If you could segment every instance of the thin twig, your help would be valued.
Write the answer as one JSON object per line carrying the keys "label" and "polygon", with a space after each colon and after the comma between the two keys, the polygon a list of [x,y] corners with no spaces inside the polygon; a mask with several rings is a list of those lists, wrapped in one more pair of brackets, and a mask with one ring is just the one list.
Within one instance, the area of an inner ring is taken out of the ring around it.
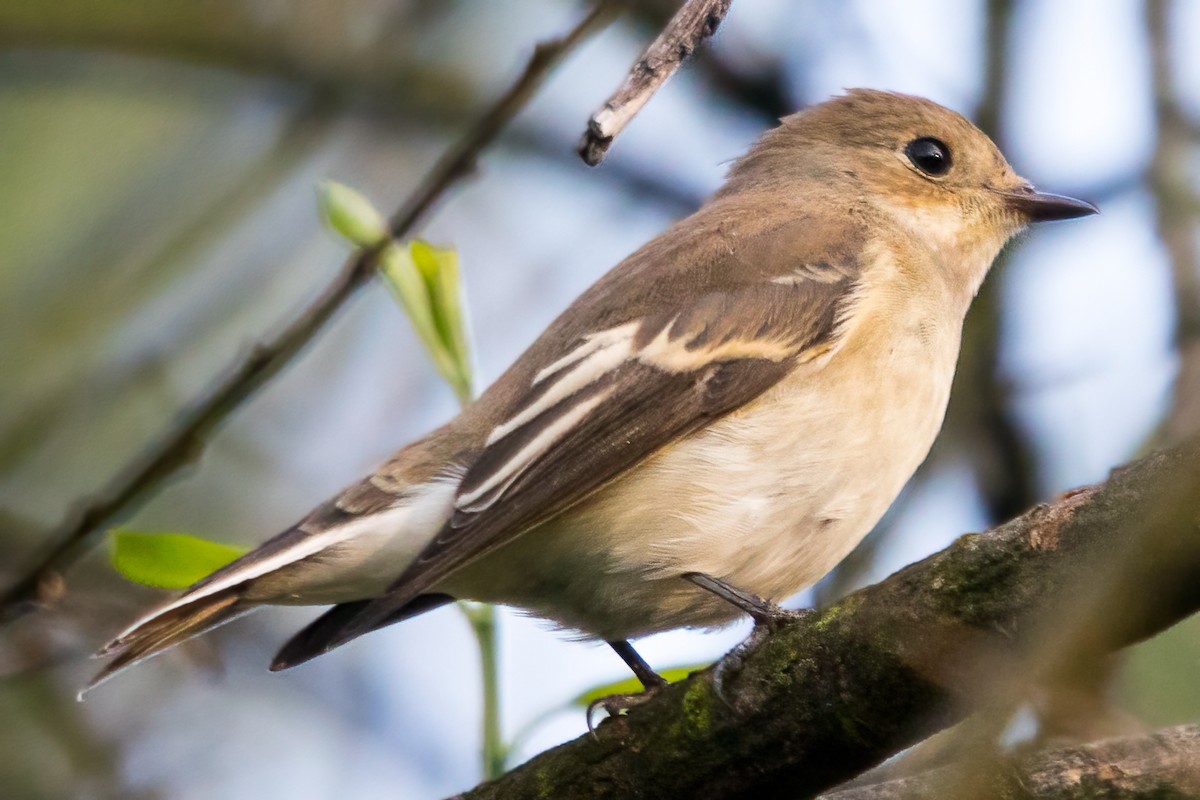
{"label": "thin twig", "polygon": [[[69,565],[81,554],[94,533],[151,496],[169,478],[200,455],[208,435],[301,351],[344,303],[373,275],[381,245],[360,251],[347,260],[334,280],[277,337],[253,347],[251,352],[232,366],[214,389],[185,408],[172,425],[120,471],[99,493],[81,500],[49,536],[49,542],[27,571],[0,599],[0,621],[8,621],[36,607],[40,585],[57,570]],[[393,238],[405,237],[449,188],[471,172],[479,155],[521,109],[562,58],[611,16],[615,4],[609,0],[599,0],[576,26],[560,38],[538,44],[520,77],[484,114],[461,141],[440,159],[402,208],[389,221]]]}
{"label": "thin twig", "polygon": [[602,161],[613,141],[653,95],[674,73],[685,59],[705,40],[714,34],[731,6],[732,0],[687,0],[664,29],[633,66],[621,86],[590,119],[578,150],[585,163],[594,167]]}

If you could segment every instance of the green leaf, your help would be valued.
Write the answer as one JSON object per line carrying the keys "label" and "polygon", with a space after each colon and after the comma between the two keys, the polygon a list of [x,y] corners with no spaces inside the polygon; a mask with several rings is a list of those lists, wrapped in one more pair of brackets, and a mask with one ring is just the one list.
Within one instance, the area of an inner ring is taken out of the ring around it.
{"label": "green leaf", "polygon": [[381,254],[380,269],[386,283],[400,302],[414,329],[430,353],[440,372],[450,360],[438,334],[429,295],[425,281],[407,249],[391,245]]}
{"label": "green leaf", "polygon": [[[633,694],[643,690],[643,684],[636,678],[630,678],[590,689],[580,694],[571,700],[571,704],[585,708],[595,701],[613,695]],[[695,665],[669,668],[662,671],[658,674],[670,683],[680,681],[694,672],[706,669],[707,664]]]}
{"label": "green leaf", "polygon": [[435,247],[424,241],[415,240],[404,247],[389,247],[381,254],[380,268],[386,283],[400,302],[440,374],[451,385],[459,399],[465,402],[471,398],[472,384],[469,353],[462,304],[457,255],[453,249]]}
{"label": "green leaf", "polygon": [[187,587],[243,555],[247,548],[214,542],[183,533],[157,533],[115,528],[109,532],[111,563],[120,574],[130,581],[157,588],[180,589]]}
{"label": "green leaf", "polygon": [[327,180],[318,185],[318,205],[323,220],[335,232],[357,247],[372,247],[389,235],[387,222],[364,195],[339,182]]}
{"label": "green leaf", "polygon": [[419,241],[413,243],[414,253],[418,247],[427,248],[427,256],[436,259],[437,269],[430,284],[430,288],[435,317],[445,347],[452,355],[460,376],[466,380],[465,388],[468,398],[470,394],[471,360],[457,252],[451,249],[438,249]]}

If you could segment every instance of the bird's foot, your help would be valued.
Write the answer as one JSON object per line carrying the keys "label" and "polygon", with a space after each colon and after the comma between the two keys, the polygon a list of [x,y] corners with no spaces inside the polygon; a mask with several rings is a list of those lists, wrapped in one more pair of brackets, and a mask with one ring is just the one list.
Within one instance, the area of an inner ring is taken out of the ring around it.
{"label": "bird's foot", "polygon": [[597,737],[597,723],[594,719],[595,712],[602,709],[608,717],[615,717],[623,714],[646,703],[658,694],[662,688],[668,685],[665,680],[660,684],[647,685],[642,692],[611,695],[594,700],[588,706],[586,714],[587,726],[593,737]]}
{"label": "bird's foot", "polygon": [[619,694],[603,697],[591,702],[587,710],[587,723],[589,731],[595,736],[596,734],[593,716],[596,709],[603,709],[611,718],[643,704],[654,696],[659,690],[668,685],[668,681],[654,671],[626,640],[612,640],[607,643],[625,662],[644,687],[643,691],[629,694]]}

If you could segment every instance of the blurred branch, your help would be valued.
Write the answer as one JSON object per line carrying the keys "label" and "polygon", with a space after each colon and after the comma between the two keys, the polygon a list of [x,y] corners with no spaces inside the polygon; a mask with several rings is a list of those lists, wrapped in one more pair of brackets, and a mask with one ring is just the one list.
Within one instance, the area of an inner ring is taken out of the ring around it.
{"label": "blurred branch", "polygon": [[266,12],[257,4],[228,0],[190,0],[184,3],[143,0],[64,0],[51,4],[0,3],[0,48],[66,48],[100,50],[171,60],[276,78],[339,98],[346,106],[356,101],[384,111],[397,105],[442,108],[449,99],[460,98],[470,90],[443,68],[431,69],[412,57],[410,48],[396,46],[394,31],[381,30],[368,37],[347,18],[347,7],[338,3],[313,4],[282,14]]}
{"label": "blurred branch", "polygon": [[[172,265],[186,264],[190,258],[224,234],[236,223],[246,219],[292,175],[296,167],[324,143],[337,117],[336,108],[325,95],[315,94],[292,109],[268,151],[254,163],[243,169],[234,183],[200,208],[149,254],[142,256],[139,250],[134,257],[137,265],[126,269],[139,275],[137,291],[153,291],[156,283],[173,274]],[[0,471],[9,468],[42,443],[55,427],[56,421],[74,394],[63,384],[77,375],[64,371],[61,380],[41,387],[0,425]],[[159,368],[161,342],[147,343],[142,356],[107,366],[104,387],[122,386]],[[96,257],[97,245],[89,237],[84,246],[91,250],[68,254],[67,259],[87,263]],[[70,314],[86,313],[81,306],[96,302],[93,296],[79,298],[80,308],[71,307]],[[99,402],[99,396],[107,393],[105,389],[93,387],[93,402]],[[113,260],[131,260],[128,255],[112,255]],[[125,292],[126,298],[135,293]]]}
{"label": "blurred branch", "polygon": [[1157,142],[1147,176],[1149,187],[1154,196],[1159,236],[1167,252],[1173,276],[1177,324],[1176,341],[1180,356],[1180,367],[1175,386],[1173,405],[1162,429],[1166,442],[1176,442],[1200,430],[1200,253],[1196,250],[1200,235],[1200,195],[1193,185],[1194,163],[1200,156],[1200,129],[1185,116],[1172,70],[1173,52],[1169,20],[1170,4],[1162,0],[1151,0],[1146,5],[1146,25],[1152,59],[1152,70],[1157,130]]}
{"label": "blurred branch", "polygon": [[[50,535],[50,541],[31,567],[0,599],[0,620],[8,620],[32,608],[42,583],[79,556],[95,531],[125,514],[160,488],[166,480],[200,456],[206,437],[304,348],[332,316],[374,274],[376,260],[385,242],[350,257],[332,283],[276,337],[255,347],[228,371],[209,393],[182,410],[175,423],[122,470],[101,492],[80,502]],[[393,238],[405,237],[449,188],[471,173],[478,157],[525,104],[564,56],[611,17],[613,2],[600,0],[572,30],[560,38],[538,44],[520,76],[453,148],[441,158],[401,209],[388,222]]]}
{"label": "blurred branch", "polygon": [[477,787],[467,798],[662,796],[741,797],[755,795],[807,797],[834,786],[978,709],[1010,705],[1062,659],[1088,659],[1156,633],[1200,608],[1200,439],[1185,447],[1151,456],[1114,473],[1105,484],[1071,492],[983,535],[963,536],[951,547],[843,600],[827,612],[813,615],[735,651],[716,667],[664,689],[628,714],[602,723],[596,737],[585,736],[541,755],[496,782]]}
{"label": "blurred branch", "polygon": [[[994,796],[1035,800],[1087,800],[1100,797],[1116,800],[1160,800],[1167,797],[1200,797],[1200,724],[1166,729],[1145,735],[1103,741],[1076,747],[1066,747],[999,761],[984,778]],[[822,794],[820,800],[915,800],[919,798],[942,797],[939,791],[956,767],[948,766],[925,774]]]}
{"label": "blurred branch", "polygon": [[[392,128],[397,115],[450,128],[473,122],[474,90],[466,78],[449,77],[446,68],[429,69],[421,60],[400,60],[408,50],[394,46],[394,37],[380,37],[387,46],[366,52],[349,44],[330,46],[330,32],[350,27],[342,20],[299,13],[280,19],[247,13],[247,5],[226,0],[200,0],[178,8],[156,3],[128,2],[119,9],[90,2],[68,0],[32,14],[19,5],[0,5],[0,47],[73,48],[172,60],[267,77],[287,82],[318,97],[335,114],[357,116],[369,124]],[[775,119],[790,110],[782,86],[782,70],[773,63],[759,73],[746,76],[708,53],[699,63],[717,89]],[[626,184],[629,190],[658,199],[682,213],[694,210],[703,198],[645,174],[614,163],[605,174]],[[539,129],[516,129],[505,139],[510,145],[566,161],[560,154],[560,142]],[[628,11],[661,29],[667,20],[640,3]]]}
{"label": "blurred branch", "polygon": [[589,166],[596,166],[602,161],[614,140],[648,101],[700,44],[714,34],[731,6],[732,0],[686,0],[679,10],[630,70],[624,82],[590,118],[579,148],[580,155]]}
{"label": "blurred branch", "polygon": [[[948,416],[947,432],[953,437],[948,443],[968,453],[990,521],[1007,520],[1037,500],[1036,467],[1031,450],[1013,416],[1009,395],[1001,384],[998,363],[1000,331],[1000,284],[1012,250],[1005,250],[998,258],[970,310],[964,326],[962,349]],[[1003,103],[1008,76],[1013,14],[1012,0],[988,0],[986,7],[985,65],[983,93],[975,115],[978,125],[994,139],[1003,151]]]}

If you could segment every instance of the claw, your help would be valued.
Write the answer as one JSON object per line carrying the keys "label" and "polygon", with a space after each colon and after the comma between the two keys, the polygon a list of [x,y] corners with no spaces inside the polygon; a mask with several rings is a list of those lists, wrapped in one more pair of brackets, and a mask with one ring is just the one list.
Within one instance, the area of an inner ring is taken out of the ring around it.
{"label": "claw", "polygon": [[730,711],[735,709],[734,703],[730,700],[725,691],[725,681],[727,673],[731,670],[740,671],[744,663],[742,657],[743,645],[739,645],[713,664],[710,681],[713,688],[713,693]]}
{"label": "claw", "polygon": [[660,691],[663,685],[655,685],[646,688],[642,691],[637,693],[612,695],[594,700],[588,705],[586,716],[588,730],[594,738],[598,738],[597,729],[598,725],[593,721],[594,714],[597,708],[603,709],[609,718],[618,716],[649,701]]}
{"label": "claw", "polygon": [[668,685],[667,681],[655,672],[637,653],[627,640],[614,640],[607,642],[619,656],[623,659],[643,685],[643,691],[637,693],[612,695],[594,700],[588,705],[586,717],[589,732],[596,738],[596,726],[593,722],[593,716],[596,708],[603,708],[609,717],[617,716],[644,703],[656,694],[659,690]]}

